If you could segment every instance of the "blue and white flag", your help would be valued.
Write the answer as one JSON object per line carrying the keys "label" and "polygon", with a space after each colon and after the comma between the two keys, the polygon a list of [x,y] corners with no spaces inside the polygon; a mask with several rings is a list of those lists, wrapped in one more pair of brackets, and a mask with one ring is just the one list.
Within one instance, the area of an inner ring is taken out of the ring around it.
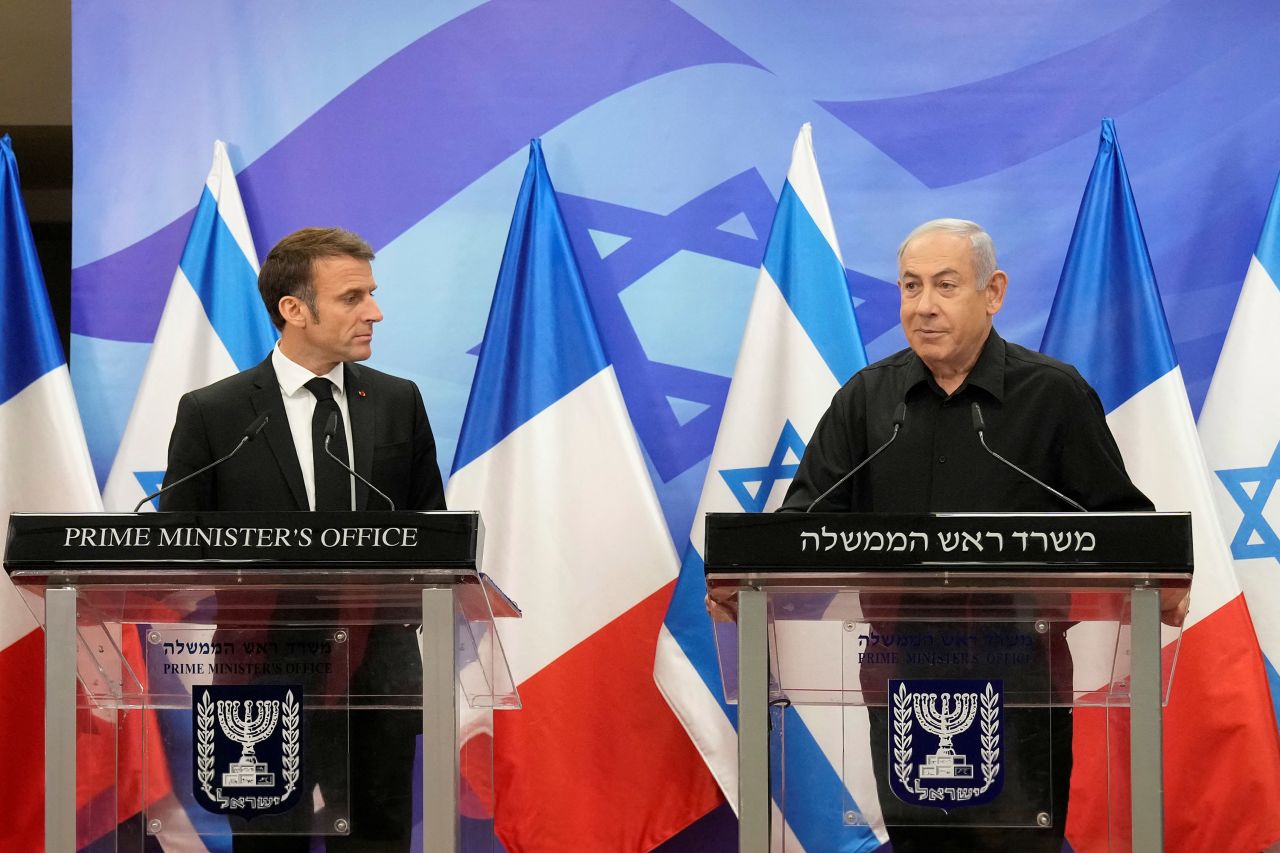
{"label": "blue and white flag", "polygon": [[[737,786],[736,707],[725,703],[710,621],[704,605],[704,521],[706,512],[767,512],[779,506],[815,427],[836,391],[866,362],[835,231],[813,152],[811,126],[806,122],[798,134],[772,226],[725,407],[677,586],[664,622],[655,663],[655,677],[667,701],[684,724],[729,801],[736,808]],[[882,829],[843,825],[841,767],[854,764],[840,755],[844,747],[867,753],[861,766],[870,767],[867,718],[862,709],[825,708],[787,709],[786,714],[787,785],[784,820],[774,820],[775,832],[786,832],[789,850],[796,844],[813,851],[855,851],[875,849],[885,837]],[[859,779],[848,779],[852,799],[873,825],[881,824],[873,777]]]}
{"label": "blue and white flag", "polygon": [[146,495],[159,488],[167,465],[167,448],[180,396],[255,365],[269,354],[277,336],[257,291],[258,261],[240,195],[224,142],[216,141],[211,168],[159,324],[134,404],[103,493],[105,506],[111,510],[129,510]]}
{"label": "blue and white flag", "polygon": [[[11,511],[78,512],[100,510],[102,506],[68,372],[21,194],[17,163],[8,134],[0,136],[0,525],[7,526]],[[0,742],[5,744],[4,780],[0,780],[0,801],[5,802],[5,831],[0,834],[13,849],[40,849],[44,828],[41,789],[42,702],[6,701],[0,707]],[[43,669],[43,646],[35,620],[4,572],[0,572],[0,697],[32,696]]]}
{"label": "blue and white flag", "polygon": [[[1262,663],[1246,607],[1215,512],[1208,468],[1202,451],[1113,122],[1105,118],[1095,164],[1090,175],[1042,343],[1043,352],[1073,364],[1098,393],[1131,478],[1160,511],[1191,512],[1195,569],[1191,598],[1165,716],[1165,838],[1168,851],[1259,850],[1280,837],[1280,742],[1271,713]],[[1127,774],[1113,774],[1106,766],[1106,714],[1095,708],[1077,708],[1074,728],[1075,756],[1068,838],[1076,851],[1107,849],[1109,808],[1128,801]],[[1068,634],[1076,660],[1076,689],[1090,691],[1111,679],[1110,665],[1098,668],[1078,652],[1079,638]],[[1249,779],[1249,796],[1241,797],[1237,780]]]}
{"label": "blue and white flag", "polygon": [[1199,421],[1199,432],[1210,468],[1219,517],[1230,546],[1236,572],[1244,589],[1260,644],[1266,658],[1273,704],[1280,711],[1280,489],[1280,396],[1276,374],[1280,360],[1280,182],[1277,183]]}

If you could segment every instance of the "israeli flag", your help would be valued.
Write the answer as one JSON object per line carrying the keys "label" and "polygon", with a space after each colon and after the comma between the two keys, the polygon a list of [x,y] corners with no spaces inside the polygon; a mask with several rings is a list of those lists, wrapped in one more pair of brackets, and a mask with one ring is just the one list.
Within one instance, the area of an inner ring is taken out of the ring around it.
{"label": "israeli flag", "polygon": [[485,569],[523,608],[524,618],[502,622],[502,639],[523,706],[520,712],[494,715],[496,830],[508,850],[649,850],[715,807],[716,788],[677,720],[664,705],[651,676],[657,632],[677,571],[677,558],[611,363],[604,350],[538,142],[534,139],[500,269],[447,492],[450,508],[480,510],[486,524]]}
{"label": "israeli flag", "polygon": [[[1076,366],[1098,393],[1131,478],[1160,511],[1192,512],[1195,571],[1191,599],[1165,717],[1165,805],[1167,850],[1262,850],[1280,834],[1280,748],[1258,645],[1216,514],[1209,469],[1202,451],[1113,122],[1104,119],[1097,157],[1086,189],[1042,344],[1042,351]],[[1074,777],[1073,791],[1067,837],[1076,850],[1106,849],[1107,811],[1111,804],[1127,802],[1127,775],[1106,779],[1106,717],[1093,709],[1076,709]],[[1106,683],[1111,674],[1076,666],[1076,689],[1094,689]],[[1237,779],[1250,779],[1250,797],[1240,798]]]}
{"label": "israeli flag", "polygon": [[159,324],[138,391],[103,494],[108,510],[129,510],[146,495],[160,488],[167,463],[167,448],[181,395],[256,365],[270,353],[277,336],[257,292],[258,261],[236,181],[223,141],[216,141],[211,168]]}
{"label": "israeli flag", "polygon": [[1230,545],[1234,566],[1246,596],[1262,650],[1265,654],[1274,708],[1280,709],[1280,489],[1280,403],[1275,372],[1280,362],[1280,224],[1280,181],[1276,185],[1256,249],[1252,258],[1199,421],[1199,434],[1213,475],[1211,480],[1220,522]]}
{"label": "israeli flag", "polygon": [[[704,605],[704,521],[706,512],[770,512],[780,504],[813,431],[836,391],[866,362],[835,231],[814,156],[811,124],[805,123],[798,134],[766,248],[726,404],[676,588],[660,635],[654,673],[660,689],[696,744],[730,804],[736,808],[737,777],[736,707],[725,703],[710,621]],[[842,747],[863,751],[861,767],[870,767],[866,711],[831,708],[786,709],[787,765],[786,815],[775,815],[774,830],[786,833],[787,848],[817,851],[870,851],[885,840],[873,778],[850,780],[852,799],[875,828],[843,825],[841,768],[860,762],[842,757]]]}

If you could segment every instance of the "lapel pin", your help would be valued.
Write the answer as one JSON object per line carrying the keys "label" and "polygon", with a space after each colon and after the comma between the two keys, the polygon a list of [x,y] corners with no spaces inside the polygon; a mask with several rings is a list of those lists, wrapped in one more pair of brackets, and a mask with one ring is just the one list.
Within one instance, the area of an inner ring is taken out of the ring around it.
{"label": "lapel pin", "polygon": [[357,392],[358,396],[362,397],[366,397],[367,396],[365,391],[361,389],[358,389]]}

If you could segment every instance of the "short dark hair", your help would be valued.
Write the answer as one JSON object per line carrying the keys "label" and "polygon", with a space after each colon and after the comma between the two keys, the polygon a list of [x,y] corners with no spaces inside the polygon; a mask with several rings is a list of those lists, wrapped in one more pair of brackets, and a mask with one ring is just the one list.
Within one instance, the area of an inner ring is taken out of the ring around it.
{"label": "short dark hair", "polygon": [[306,304],[314,316],[317,311],[315,292],[312,280],[312,266],[317,259],[332,257],[349,257],[372,262],[374,253],[370,245],[355,233],[339,228],[303,228],[288,235],[275,244],[263,261],[258,278],[258,289],[273,324],[279,331],[285,324],[279,309],[279,301],[286,296],[294,296]]}

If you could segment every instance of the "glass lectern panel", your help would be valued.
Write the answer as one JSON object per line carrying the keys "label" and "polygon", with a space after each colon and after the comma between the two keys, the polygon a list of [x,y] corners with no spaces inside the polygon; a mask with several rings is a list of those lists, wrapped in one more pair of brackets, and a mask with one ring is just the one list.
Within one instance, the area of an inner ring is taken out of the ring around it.
{"label": "glass lectern panel", "polygon": [[[997,582],[957,578],[955,591],[877,578],[869,589],[790,585],[780,578],[767,585],[772,787],[774,800],[785,813],[807,812],[806,825],[828,841],[881,826],[1032,828],[1060,823],[1070,777],[1072,707],[1100,713],[1110,742],[1107,778],[1127,780],[1130,592],[1064,585],[1036,588],[1034,575]],[[715,630],[722,677],[730,703],[738,699],[737,623],[716,622]],[[1162,694],[1166,697],[1181,630],[1166,626]],[[773,850],[789,850],[796,840],[775,825]],[[803,776],[804,802],[788,800],[789,783]],[[814,784],[826,765],[832,770],[830,785]]]}

